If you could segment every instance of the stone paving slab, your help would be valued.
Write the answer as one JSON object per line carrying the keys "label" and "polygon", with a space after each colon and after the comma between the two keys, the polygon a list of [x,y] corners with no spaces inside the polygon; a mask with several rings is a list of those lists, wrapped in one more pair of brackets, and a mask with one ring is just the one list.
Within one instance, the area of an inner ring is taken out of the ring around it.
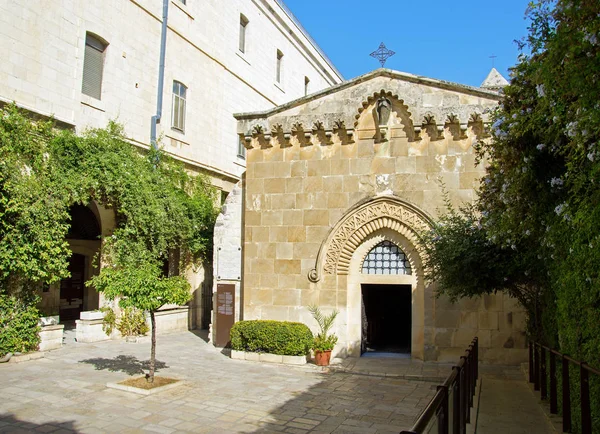
{"label": "stone paving slab", "polygon": [[538,398],[526,382],[524,374],[519,367],[499,367],[481,366],[480,371],[480,382],[478,391],[480,396],[476,395],[475,398],[478,402],[478,408],[475,415],[476,421],[475,430],[468,430],[479,434],[493,434],[497,433],[518,434],[550,434],[556,432],[554,427],[543,410]]}
{"label": "stone paving slab", "polygon": [[[396,433],[409,427],[434,394],[435,384],[422,381],[413,381],[397,377],[357,375],[350,370],[339,372],[310,365],[300,367],[231,360],[224,351],[207,344],[200,333],[187,332],[159,336],[157,350],[158,374],[186,379],[184,385],[155,395],[143,396],[107,388],[105,383],[113,383],[141,373],[149,354],[149,339],[140,342],[108,341],[90,344],[70,343],[59,350],[47,352],[45,358],[17,364],[0,365],[0,432],[10,432],[155,433],[281,433]],[[435,368],[408,363],[402,370],[423,373]],[[386,366],[378,366],[374,371],[387,370],[394,370],[394,362],[385,361]]]}

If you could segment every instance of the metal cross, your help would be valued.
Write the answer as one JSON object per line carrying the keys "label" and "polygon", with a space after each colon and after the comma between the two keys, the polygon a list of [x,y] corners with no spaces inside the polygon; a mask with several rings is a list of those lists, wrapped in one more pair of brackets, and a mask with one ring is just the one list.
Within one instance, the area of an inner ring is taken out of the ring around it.
{"label": "metal cross", "polygon": [[495,59],[497,57],[496,55],[492,55],[488,57],[492,59],[492,67],[494,67]]}
{"label": "metal cross", "polygon": [[395,52],[391,50],[388,50],[383,42],[382,42],[377,50],[371,53],[370,56],[378,59],[382,67],[384,66],[387,59],[395,54]]}

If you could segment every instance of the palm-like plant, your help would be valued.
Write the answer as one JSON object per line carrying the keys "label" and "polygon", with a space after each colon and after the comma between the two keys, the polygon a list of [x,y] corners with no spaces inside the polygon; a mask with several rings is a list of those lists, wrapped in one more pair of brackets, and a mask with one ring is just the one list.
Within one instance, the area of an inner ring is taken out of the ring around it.
{"label": "palm-like plant", "polygon": [[312,305],[307,308],[317,323],[320,330],[313,340],[313,351],[323,351],[332,350],[337,342],[338,339],[336,335],[328,333],[332,326],[339,312],[340,311],[336,309],[328,315],[324,315],[321,311],[320,306]]}

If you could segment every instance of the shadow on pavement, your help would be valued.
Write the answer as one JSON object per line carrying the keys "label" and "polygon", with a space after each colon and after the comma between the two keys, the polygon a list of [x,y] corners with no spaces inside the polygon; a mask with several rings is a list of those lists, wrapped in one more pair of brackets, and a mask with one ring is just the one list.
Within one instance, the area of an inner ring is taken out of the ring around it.
{"label": "shadow on pavement", "polygon": [[[131,376],[139,374],[145,374],[144,370],[149,370],[150,360],[142,361],[133,356],[123,355],[119,355],[112,359],[102,358],[93,358],[79,361],[79,363],[93,364],[96,370],[107,370],[113,372],[123,372]],[[155,368],[156,370],[168,368],[167,364],[156,359]]]}
{"label": "shadow on pavement", "polygon": [[75,421],[68,421],[64,422],[54,421],[39,424],[30,422],[22,421],[18,419],[12,414],[4,414],[0,413],[0,433],[16,433],[43,432],[51,432],[58,431],[63,432],[78,433],[74,425]]}
{"label": "shadow on pavement", "polygon": [[338,434],[347,433],[380,434],[398,433],[404,429],[408,429],[435,393],[434,386],[430,383],[400,379],[340,373],[324,374],[320,383],[315,385],[308,390],[298,393],[294,398],[283,403],[260,421],[260,428],[251,432],[263,434],[282,431],[289,432],[297,432],[306,431]]}
{"label": "shadow on pavement", "polygon": [[190,332],[204,341],[204,342],[208,343],[209,341],[209,337],[208,335],[209,331],[205,329],[192,329],[188,331]]}

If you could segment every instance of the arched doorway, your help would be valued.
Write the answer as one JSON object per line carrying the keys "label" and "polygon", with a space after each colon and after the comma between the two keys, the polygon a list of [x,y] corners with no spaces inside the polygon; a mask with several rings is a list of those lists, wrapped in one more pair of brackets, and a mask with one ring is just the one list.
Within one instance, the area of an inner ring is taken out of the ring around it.
{"label": "arched doorway", "polygon": [[[412,286],[408,284],[386,283],[361,283],[361,315],[362,321],[361,354],[382,353],[411,354],[412,314]],[[405,253],[398,245],[385,239],[372,248],[362,262],[361,274],[367,279],[371,276],[385,277],[395,281],[397,276],[412,275],[412,268]]]}
{"label": "arched doorway", "polygon": [[[365,314],[363,292],[368,292],[367,296],[377,306],[386,303],[380,299],[388,298],[389,315],[398,315],[401,306],[405,309],[401,315],[405,322],[401,331],[404,336],[403,342],[391,342],[384,334],[378,337],[395,345],[397,350],[410,351],[411,357],[423,359],[425,354],[426,334],[426,322],[431,320],[431,315],[426,316],[426,306],[428,312],[432,312],[432,302],[424,282],[420,255],[417,248],[418,233],[430,228],[430,219],[425,213],[413,205],[394,196],[380,196],[359,203],[347,212],[332,229],[319,250],[315,268],[309,274],[309,281],[314,282],[327,281],[333,278],[339,283],[338,294],[341,290],[345,300],[344,305],[338,305],[345,319],[344,330],[338,329],[344,339],[344,347],[339,350],[341,354],[359,357],[366,346],[362,337],[370,331],[363,331]],[[395,246],[394,253],[402,252],[402,273],[399,268],[393,275],[389,266],[387,275],[383,270],[372,274],[365,270],[365,260],[377,246]],[[379,314],[376,306],[374,315],[387,315],[380,310],[386,307],[380,307]],[[400,323],[394,325],[396,332]]]}
{"label": "arched doorway", "polygon": [[60,296],[59,313],[61,322],[79,319],[81,311],[92,310],[99,307],[98,293],[92,288],[87,287],[85,283],[98,269],[97,258],[101,243],[101,228],[95,204],[88,206],[80,204],[73,204],[70,209],[71,222],[67,237],[71,249],[73,253],[69,260],[69,267],[70,277],[62,280],[60,284]]}

